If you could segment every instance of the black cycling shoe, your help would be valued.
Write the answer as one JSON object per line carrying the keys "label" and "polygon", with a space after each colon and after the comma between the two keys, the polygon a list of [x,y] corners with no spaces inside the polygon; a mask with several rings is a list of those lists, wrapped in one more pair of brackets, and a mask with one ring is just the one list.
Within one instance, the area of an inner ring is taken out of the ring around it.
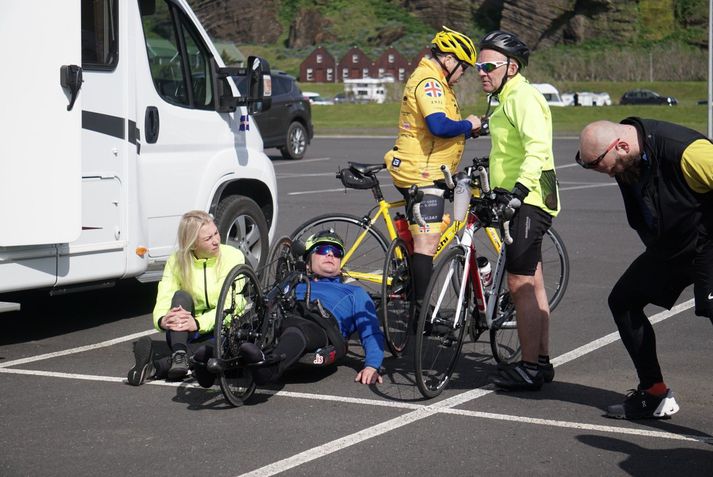
{"label": "black cycling shoe", "polygon": [[489,377],[490,381],[500,389],[508,391],[536,391],[540,389],[544,382],[543,372],[540,370],[533,376],[526,370],[522,363],[518,363],[499,369],[498,373]]}
{"label": "black cycling shoe", "polygon": [[539,364],[539,369],[543,376],[544,383],[549,383],[553,381],[555,374],[554,366],[550,363],[544,364],[546,365]]}
{"label": "black cycling shoe", "polygon": [[171,358],[171,366],[168,372],[167,380],[175,381],[182,380],[186,376],[189,370],[187,352],[183,350],[178,351],[174,352]]}
{"label": "black cycling shoe", "polygon": [[244,342],[239,346],[238,351],[239,356],[243,357],[248,364],[255,364],[263,362],[267,359],[266,358],[263,352],[256,344],[249,342]]}
{"label": "black cycling shoe", "polygon": [[138,386],[142,384],[148,379],[152,378],[155,373],[154,367],[152,361],[152,340],[146,336],[139,339],[134,345],[135,366],[128,372],[127,379],[129,385]]}

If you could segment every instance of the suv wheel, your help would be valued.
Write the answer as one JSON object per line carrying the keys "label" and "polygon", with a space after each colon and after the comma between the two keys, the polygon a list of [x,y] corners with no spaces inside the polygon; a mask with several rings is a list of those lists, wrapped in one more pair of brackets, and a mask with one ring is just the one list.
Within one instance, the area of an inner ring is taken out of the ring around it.
{"label": "suv wheel", "polygon": [[230,245],[242,251],[245,256],[246,263],[252,266],[254,270],[259,270],[265,262],[268,252],[269,242],[267,221],[260,207],[251,199],[243,196],[231,195],[220,201],[215,212],[215,222],[224,244]]}
{"label": "suv wheel", "polygon": [[283,158],[297,160],[303,158],[306,149],[307,141],[307,132],[304,126],[300,123],[295,121],[291,123],[287,131],[286,138],[286,145],[280,148]]}

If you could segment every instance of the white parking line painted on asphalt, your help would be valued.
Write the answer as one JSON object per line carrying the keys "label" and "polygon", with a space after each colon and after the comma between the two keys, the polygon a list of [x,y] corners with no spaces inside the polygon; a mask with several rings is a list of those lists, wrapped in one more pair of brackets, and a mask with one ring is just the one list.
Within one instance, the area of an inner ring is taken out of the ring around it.
{"label": "white parking line painted on asphalt", "polygon": [[277,162],[273,162],[273,166],[276,167],[287,165],[301,165],[307,163],[315,162],[328,161],[332,159],[331,157],[324,157],[322,158],[315,158],[296,160],[289,160]]}
{"label": "white parking line painted on asphalt", "polygon": [[544,426],[593,431],[608,433],[623,434],[674,440],[697,442],[713,444],[713,437],[678,434],[647,429],[628,428],[615,426],[607,426],[575,422],[525,417],[484,412],[455,409],[441,410],[442,413],[498,420],[525,423]]}
{"label": "white parking line painted on asphalt", "polygon": [[0,364],[0,368],[4,368],[57,357],[106,347],[156,333],[156,330],[149,330],[137,333],[114,339],[98,343],[56,352],[39,355],[6,362]]}
{"label": "white parking line painted on asphalt", "polygon": [[579,186],[567,187],[559,188],[560,192],[572,190],[587,189],[593,188],[608,187],[617,186],[617,183],[594,183],[596,184],[583,185]]}
{"label": "white parking line painted on asphalt", "polygon": [[344,187],[340,187],[342,188],[332,189],[327,189],[311,191],[294,192],[286,194],[289,196],[303,195],[314,194],[319,194],[327,192],[342,192],[344,191]]}

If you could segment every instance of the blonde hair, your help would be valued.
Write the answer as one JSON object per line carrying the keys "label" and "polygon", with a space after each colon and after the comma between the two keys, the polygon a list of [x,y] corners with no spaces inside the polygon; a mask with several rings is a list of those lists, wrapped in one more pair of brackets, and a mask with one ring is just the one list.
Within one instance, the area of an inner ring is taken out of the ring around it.
{"label": "blonde hair", "polygon": [[178,242],[178,250],[176,254],[179,279],[182,290],[192,293],[192,265],[194,257],[194,252],[195,244],[198,239],[200,229],[205,225],[213,223],[213,217],[209,214],[201,210],[192,210],[183,215],[179,224],[177,236]]}

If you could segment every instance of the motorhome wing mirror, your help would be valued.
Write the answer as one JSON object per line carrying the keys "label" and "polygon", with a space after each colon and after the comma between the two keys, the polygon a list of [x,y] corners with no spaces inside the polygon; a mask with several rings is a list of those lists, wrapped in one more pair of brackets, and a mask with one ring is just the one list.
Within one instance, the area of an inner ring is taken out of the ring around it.
{"label": "motorhome wing mirror", "polygon": [[[247,62],[247,67],[236,68],[232,67],[219,67],[214,59],[210,60],[213,76],[214,104],[216,111],[223,113],[232,112],[239,106],[247,106],[249,114],[265,111],[271,107],[271,81],[269,65],[263,58],[250,56]],[[231,75],[237,83],[247,82],[247,88],[239,88],[247,94],[239,97],[234,97],[226,78]]]}
{"label": "motorhome wing mirror", "polygon": [[272,88],[269,64],[266,60],[255,56],[250,56],[247,63],[248,67],[247,73],[249,82],[248,85],[247,103],[249,115],[265,111],[271,108],[272,92]]}

